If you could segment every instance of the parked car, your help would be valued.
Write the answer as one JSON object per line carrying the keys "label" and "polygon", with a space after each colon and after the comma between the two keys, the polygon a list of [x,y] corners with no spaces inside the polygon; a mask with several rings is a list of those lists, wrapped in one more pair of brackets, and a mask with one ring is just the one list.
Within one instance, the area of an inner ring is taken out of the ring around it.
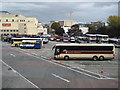
{"label": "parked car", "polygon": [[120,43],[115,43],[117,44],[114,44],[116,48],[120,48]]}
{"label": "parked car", "polygon": [[87,38],[83,37],[78,37],[76,40],[77,43],[88,43],[87,40]]}
{"label": "parked car", "polygon": [[50,41],[55,41],[55,37],[50,37]]}
{"label": "parked car", "polygon": [[45,37],[43,38],[42,39],[44,44],[47,44],[49,41],[50,40],[46,37]]}
{"label": "parked car", "polygon": [[59,42],[63,39],[61,37],[56,37],[56,42]]}
{"label": "parked car", "polygon": [[70,42],[75,42],[75,37],[70,37]]}
{"label": "parked car", "polygon": [[69,38],[67,37],[65,38],[63,38],[63,42],[69,42]]}
{"label": "parked car", "polygon": [[81,39],[79,38],[77,38],[76,41],[77,43],[81,43]]}

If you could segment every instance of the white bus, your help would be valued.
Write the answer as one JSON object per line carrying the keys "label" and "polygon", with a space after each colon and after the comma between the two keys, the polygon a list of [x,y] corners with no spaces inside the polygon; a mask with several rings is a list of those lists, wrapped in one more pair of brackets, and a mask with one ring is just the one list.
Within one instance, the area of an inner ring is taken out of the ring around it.
{"label": "white bus", "polygon": [[96,35],[94,34],[86,34],[87,38],[89,41],[90,42],[95,42],[96,40]]}
{"label": "white bus", "polygon": [[[42,40],[42,38],[12,38],[11,41],[11,46],[19,47],[20,45],[21,43],[22,45],[22,40]],[[43,43],[43,42],[42,41],[42,43]],[[43,47],[43,44],[42,45]]]}
{"label": "white bus", "polygon": [[104,42],[107,43],[108,43],[109,39],[109,36],[108,35],[96,34],[96,40],[100,41],[104,43]]}
{"label": "white bus", "polygon": [[87,38],[89,41],[90,42],[105,43],[108,43],[109,40],[109,36],[108,35],[96,34],[86,34]]}
{"label": "white bus", "polygon": [[120,39],[113,38],[109,38],[109,43],[116,44],[116,43],[120,43]]}
{"label": "white bus", "polygon": [[67,60],[70,59],[87,59],[100,60],[109,59],[113,59],[115,55],[115,48],[113,44],[79,44],[75,43],[77,44],[57,44],[52,48],[55,48],[54,57],[56,59],[63,59]]}

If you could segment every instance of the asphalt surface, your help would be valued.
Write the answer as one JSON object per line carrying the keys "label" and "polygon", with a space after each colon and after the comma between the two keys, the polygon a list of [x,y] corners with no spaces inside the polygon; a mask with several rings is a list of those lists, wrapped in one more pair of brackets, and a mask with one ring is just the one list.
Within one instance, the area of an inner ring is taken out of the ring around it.
{"label": "asphalt surface", "polygon": [[[10,47],[10,45],[6,43],[3,43],[2,52],[2,60],[17,71],[19,73],[40,88],[118,88],[118,82],[117,80],[109,79],[105,78],[103,79],[94,75],[92,75],[88,73],[77,70],[72,67],[68,67],[60,64],[58,63],[53,62],[48,59],[43,58],[39,55],[35,55],[36,53],[38,54],[38,49],[33,51],[37,52],[33,54],[29,53],[31,52],[25,52],[29,50],[21,50],[17,48],[13,47]],[[49,53],[47,53],[43,50],[43,52],[39,52],[40,53],[44,54],[46,57],[47,58],[51,57],[50,56],[49,48],[47,48]],[[6,86],[10,87],[12,85],[8,85],[11,83],[7,83],[9,84]],[[6,79],[6,77],[3,77],[3,78],[4,81]],[[3,81],[3,87],[5,83]],[[50,45],[48,44],[49,46],[47,47],[50,47]],[[17,87],[19,87],[18,85]]]}
{"label": "asphalt surface", "polygon": [[13,70],[15,69],[13,69],[6,64],[1,61],[0,62],[1,64],[2,62],[2,88],[29,88],[34,89],[38,87],[36,87],[24,78],[19,75],[16,71]]}
{"label": "asphalt surface", "polygon": [[[105,71],[103,72],[105,73],[101,74],[107,76],[111,78],[118,79],[118,63],[120,59],[120,55],[119,51],[120,53],[120,48],[116,48],[115,53],[115,59],[111,60],[98,61],[88,60],[66,60],[68,61],[62,60],[62,62],[63,64],[68,65],[72,67],[81,69],[82,67],[82,69],[90,71],[95,73],[100,74],[101,71]],[[20,50],[31,53],[32,54],[46,59],[53,58],[54,56],[54,50],[52,50],[52,48],[55,44],[60,43],[64,43],[62,42],[58,42],[52,41],[47,44],[45,44],[45,48],[39,49],[20,49]],[[60,62],[59,60],[57,61],[53,59],[52,60],[52,61],[60,63],[58,62]]]}

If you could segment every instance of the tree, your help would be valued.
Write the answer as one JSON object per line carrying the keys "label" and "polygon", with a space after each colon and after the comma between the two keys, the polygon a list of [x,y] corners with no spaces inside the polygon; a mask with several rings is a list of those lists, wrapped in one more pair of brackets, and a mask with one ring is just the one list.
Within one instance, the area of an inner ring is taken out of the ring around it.
{"label": "tree", "polygon": [[96,32],[96,27],[91,25],[90,25],[88,30],[89,30],[90,33],[92,33]]}
{"label": "tree", "polygon": [[110,37],[118,37],[116,38],[120,37],[120,17],[118,16],[109,16],[108,19],[108,23],[107,21],[108,25],[108,33]]}
{"label": "tree", "polygon": [[55,34],[62,36],[64,32],[64,29],[60,27],[60,24],[56,22],[54,22],[51,26],[51,28],[55,30]]}
{"label": "tree", "polygon": [[108,22],[109,27],[116,27],[120,26],[120,17],[118,16],[109,16],[108,20],[107,24]]}
{"label": "tree", "polygon": [[59,28],[55,30],[55,34],[62,36],[63,36],[63,33],[65,33],[63,28],[59,27]]}
{"label": "tree", "polygon": [[77,24],[74,25],[70,27],[72,28],[68,30],[68,34],[71,36],[78,36],[82,35],[82,31],[79,29],[79,25]]}
{"label": "tree", "polygon": [[54,22],[51,26],[52,29],[57,30],[60,26],[60,24],[56,22]]}

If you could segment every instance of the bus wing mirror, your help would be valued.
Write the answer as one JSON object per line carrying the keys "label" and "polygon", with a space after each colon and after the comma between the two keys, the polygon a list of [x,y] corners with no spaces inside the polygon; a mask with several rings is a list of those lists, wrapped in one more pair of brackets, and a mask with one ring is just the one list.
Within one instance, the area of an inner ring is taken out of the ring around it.
{"label": "bus wing mirror", "polygon": [[55,47],[54,45],[52,48],[52,51]]}

